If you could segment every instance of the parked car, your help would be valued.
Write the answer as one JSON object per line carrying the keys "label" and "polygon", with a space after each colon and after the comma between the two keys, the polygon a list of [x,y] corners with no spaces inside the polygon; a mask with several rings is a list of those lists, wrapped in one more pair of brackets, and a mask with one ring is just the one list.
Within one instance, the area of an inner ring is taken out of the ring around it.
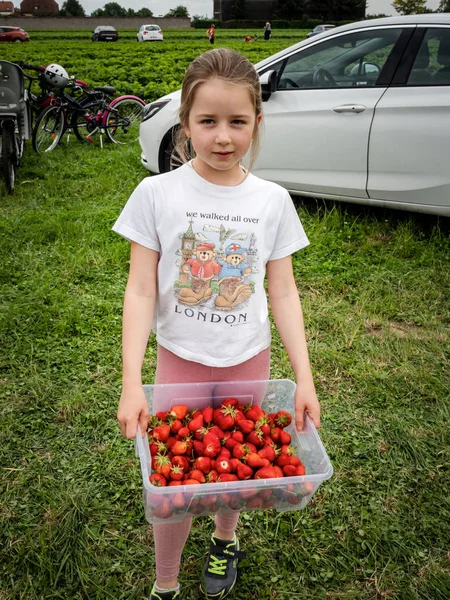
{"label": "parked car", "polygon": [[[256,64],[262,85],[264,122],[260,151],[252,172],[265,179],[277,182],[294,195],[318,197],[450,216],[450,171],[447,158],[450,126],[450,13],[432,13],[363,21],[335,28],[323,36],[304,40]],[[177,124],[180,90],[159,99],[145,108],[140,130],[143,166],[156,174],[177,167],[177,156],[173,149],[172,136]]]}
{"label": "parked car", "polygon": [[99,26],[95,28],[95,29],[92,35],[92,41],[118,41],[119,35],[115,27],[111,26]]}
{"label": "parked car", "polygon": [[17,42],[17,43],[29,41],[30,38],[28,33],[19,27],[6,26],[0,25],[0,42]]}
{"label": "parked car", "polygon": [[163,34],[159,25],[150,24],[148,25],[142,25],[137,34],[137,42],[154,41],[163,41]]}
{"label": "parked car", "polygon": [[311,31],[307,34],[307,38],[314,36],[329,30],[335,28],[335,25],[329,24],[323,24],[317,26]]}

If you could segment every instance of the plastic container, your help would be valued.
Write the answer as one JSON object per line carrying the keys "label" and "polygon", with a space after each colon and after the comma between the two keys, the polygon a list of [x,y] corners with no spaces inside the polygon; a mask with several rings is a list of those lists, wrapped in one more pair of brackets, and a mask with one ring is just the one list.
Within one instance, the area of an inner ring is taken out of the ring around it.
{"label": "plastic container", "polygon": [[[149,523],[180,522],[187,516],[207,515],[219,512],[259,510],[273,508],[279,511],[302,510],[310,500],[322,481],[329,479],[333,473],[333,468],[312,421],[307,416],[303,432],[297,433],[294,420],[286,429],[292,436],[292,445],[296,447],[296,454],[305,466],[306,472],[304,476],[286,477],[273,479],[159,487],[152,485],[149,480],[151,473],[151,457],[147,438],[138,434],[135,441],[136,453],[140,460],[143,483],[143,496],[146,518]],[[273,380],[269,381],[249,381],[143,386],[148,401],[150,414],[170,410],[173,405],[185,404],[191,409],[195,408],[202,409],[210,405],[217,408],[226,397],[236,397],[242,404],[259,404],[268,414],[283,409],[289,411],[294,417],[294,395],[296,384],[289,380]]]}

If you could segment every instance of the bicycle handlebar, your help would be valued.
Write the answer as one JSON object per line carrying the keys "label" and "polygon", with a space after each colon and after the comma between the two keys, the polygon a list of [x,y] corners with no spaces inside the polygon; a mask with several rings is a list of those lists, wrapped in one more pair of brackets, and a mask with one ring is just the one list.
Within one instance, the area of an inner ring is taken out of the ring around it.
{"label": "bicycle handlebar", "polygon": [[37,66],[22,62],[23,61],[17,61],[19,62],[15,63],[23,69],[32,70],[41,73],[45,71],[46,67],[44,66]]}

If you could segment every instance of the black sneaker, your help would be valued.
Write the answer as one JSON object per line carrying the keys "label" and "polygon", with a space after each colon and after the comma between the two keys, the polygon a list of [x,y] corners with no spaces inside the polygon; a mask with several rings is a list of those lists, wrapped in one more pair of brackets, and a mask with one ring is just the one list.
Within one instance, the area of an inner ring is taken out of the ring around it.
{"label": "black sneaker", "polygon": [[221,600],[229,594],[235,584],[237,576],[237,568],[238,560],[245,557],[246,553],[239,551],[239,541],[235,534],[233,541],[221,540],[212,536],[208,555],[203,570],[203,576],[200,588],[202,592],[208,600]]}
{"label": "black sneaker", "polygon": [[150,596],[149,600],[180,600],[180,592],[178,591],[174,591],[160,592],[156,591],[154,583]]}

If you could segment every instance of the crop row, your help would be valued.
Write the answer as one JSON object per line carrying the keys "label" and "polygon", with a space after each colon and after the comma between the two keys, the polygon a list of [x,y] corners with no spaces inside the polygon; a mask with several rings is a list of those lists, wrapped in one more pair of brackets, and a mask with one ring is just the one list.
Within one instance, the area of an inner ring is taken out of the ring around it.
{"label": "crop row", "polygon": [[[138,44],[130,33],[130,38],[124,37],[116,43],[94,43],[88,39],[79,39],[75,36],[81,32],[67,32],[67,38],[51,37],[62,32],[34,32],[32,40],[26,44],[2,44],[2,59],[13,61],[22,61],[34,64],[45,65],[55,62],[62,65],[70,74],[86,81],[91,85],[113,85],[120,94],[135,93],[149,102],[179,88],[185,71],[190,62],[201,53],[211,48],[205,36],[196,30],[187,30],[183,32],[173,31],[166,32],[164,42]],[[232,48],[242,53],[255,63],[304,38],[304,30],[285,30],[278,36],[266,43],[263,39],[250,43],[243,43],[243,35],[254,32],[232,30],[220,32],[216,45]],[[86,36],[86,30],[82,34]]]}

